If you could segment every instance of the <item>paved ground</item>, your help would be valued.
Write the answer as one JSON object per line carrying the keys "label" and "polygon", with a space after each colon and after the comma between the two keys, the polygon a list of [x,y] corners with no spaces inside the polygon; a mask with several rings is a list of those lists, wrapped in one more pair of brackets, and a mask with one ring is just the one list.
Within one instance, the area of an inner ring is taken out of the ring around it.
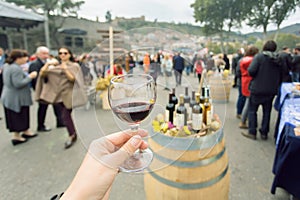
{"label": "paved ground", "polygon": [[[74,111],[74,117],[79,134],[80,139],[71,149],[63,150],[63,144],[67,136],[67,132],[64,128],[56,129],[53,111],[50,106],[47,117],[47,125],[53,128],[52,132],[44,133],[39,133],[38,137],[24,144],[13,147],[10,140],[10,136],[5,127],[5,120],[0,120],[0,200],[47,200],[54,194],[64,191],[72,179],[82,160],[90,142],[94,139],[115,131],[126,128],[126,123],[116,126],[116,122],[110,110],[106,111],[101,109],[101,102],[97,98],[97,103],[88,110],[83,109]],[[227,150],[229,158],[231,178],[230,185],[230,200],[287,200],[288,196],[283,190],[277,189],[277,195],[270,194],[270,188],[273,180],[272,167],[275,151],[274,141],[272,140],[277,113],[273,111],[271,122],[270,140],[264,141],[260,140],[252,141],[241,136],[241,131],[238,127],[239,120],[235,117],[235,105],[237,94],[237,89],[232,89],[229,103],[223,104],[215,104],[217,112],[222,116],[225,123],[224,130]],[[113,186],[110,200],[117,200],[126,199],[133,200],[140,200],[145,199],[143,180],[143,174],[130,174],[120,173],[117,178]],[[164,110],[167,99],[168,92],[163,90],[163,86],[158,85],[158,101],[153,114]],[[197,79],[192,76],[185,77],[184,86],[188,82],[190,87],[197,88]],[[36,103],[31,109],[31,125],[32,129],[36,129]],[[147,120],[141,127],[148,128],[151,120]],[[164,83],[163,79],[159,78],[159,83]],[[179,92],[183,92],[183,88],[178,88]],[[3,116],[2,106],[0,112]]]}

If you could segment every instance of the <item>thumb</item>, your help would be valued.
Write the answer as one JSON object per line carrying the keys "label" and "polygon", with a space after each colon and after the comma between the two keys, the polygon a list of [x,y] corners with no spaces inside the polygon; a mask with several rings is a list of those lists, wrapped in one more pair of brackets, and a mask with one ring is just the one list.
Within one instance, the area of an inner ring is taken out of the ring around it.
{"label": "thumb", "polygon": [[111,167],[117,169],[137,150],[142,144],[142,139],[140,135],[136,135],[132,137],[119,149],[119,150],[111,154],[109,154],[103,157],[102,160],[103,161]]}
{"label": "thumb", "polygon": [[122,150],[128,153],[129,157],[130,156],[140,147],[142,143],[142,139],[140,135],[136,135],[132,137],[122,146],[123,147],[119,150]]}

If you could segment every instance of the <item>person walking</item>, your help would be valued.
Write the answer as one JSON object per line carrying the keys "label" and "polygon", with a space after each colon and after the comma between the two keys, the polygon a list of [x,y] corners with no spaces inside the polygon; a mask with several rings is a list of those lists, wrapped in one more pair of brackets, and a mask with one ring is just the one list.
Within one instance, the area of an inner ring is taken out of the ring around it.
{"label": "person walking", "polygon": [[3,78],[2,74],[3,66],[7,57],[7,56],[4,52],[3,48],[0,47],[0,98],[1,96],[3,85]]}
{"label": "person walking", "polygon": [[170,90],[170,78],[172,75],[173,64],[172,60],[169,55],[165,55],[163,59],[162,60],[162,65],[161,63],[164,72],[165,78],[165,86],[164,90]]}
{"label": "person walking", "polygon": [[249,127],[248,132],[242,132],[242,135],[248,138],[255,140],[257,132],[257,111],[259,106],[262,105],[263,109],[263,114],[261,126],[259,130],[262,139],[267,141],[269,129],[270,118],[272,107],[272,102],[274,97],[277,93],[281,82],[282,69],[278,59],[275,53],[277,46],[276,41],[270,40],[265,43],[263,47],[263,51],[255,56],[252,61],[248,69],[248,73],[252,78],[249,87],[250,92],[248,117],[249,123]]}
{"label": "person walking", "polygon": [[241,90],[242,94],[245,98],[245,104],[244,104],[242,113],[241,117],[241,121],[239,125],[239,128],[246,129],[248,129],[248,126],[246,122],[248,117],[248,109],[250,92],[248,88],[249,88],[250,80],[251,82],[252,78],[249,74],[247,69],[250,65],[252,61],[254,56],[259,52],[259,49],[257,47],[253,46],[249,46],[246,50],[245,55],[245,57],[241,58],[240,62],[241,82]]}
{"label": "person walking", "polygon": [[184,67],[184,60],[182,56],[181,56],[179,52],[178,54],[174,56],[173,61],[173,67],[175,71],[175,76],[176,86],[180,86],[181,85],[182,73],[184,69],[185,65]]}
{"label": "person walking", "polygon": [[29,139],[37,136],[37,134],[32,132],[29,128],[30,126],[30,105],[32,105],[32,101],[30,87],[30,82],[37,76],[37,72],[34,71],[26,75],[20,66],[24,64],[28,61],[28,55],[27,51],[20,49],[15,49],[11,51],[6,63],[3,68],[3,92],[1,98],[4,108],[6,122],[6,126],[9,132],[13,133],[11,141],[13,145],[21,144],[25,142]]}
{"label": "person walking", "polygon": [[[63,47],[58,50],[59,58],[59,63],[48,62],[41,68],[40,73],[40,78],[38,81],[37,98],[43,99],[49,102],[57,104],[61,109],[62,117],[63,122],[67,129],[69,135],[68,139],[65,143],[65,149],[69,148],[75,143],[77,139],[77,135],[73,120],[71,114],[76,102],[76,104],[85,105],[87,100],[85,95],[83,75],[81,70],[79,64],[75,62],[72,52],[67,47]],[[39,85],[45,83],[44,79],[48,80],[47,85],[52,85],[52,87],[43,88]],[[77,94],[76,96],[75,92],[80,90],[83,92]]]}
{"label": "person walking", "polygon": [[[41,69],[44,65],[49,57],[49,50],[47,47],[43,46],[39,46],[36,50],[36,55],[37,59],[33,62],[30,64],[28,73],[35,71],[39,74],[39,73]],[[51,131],[51,128],[45,126],[45,122],[46,114],[48,108],[48,104],[45,102],[40,101],[39,103],[38,101],[37,123],[37,131],[42,132],[46,132]],[[62,121],[60,107],[56,105],[53,105],[54,115],[55,113],[56,119],[56,126],[57,128],[64,127],[64,125]],[[32,80],[32,87],[35,91],[36,86],[37,78],[36,78]]]}

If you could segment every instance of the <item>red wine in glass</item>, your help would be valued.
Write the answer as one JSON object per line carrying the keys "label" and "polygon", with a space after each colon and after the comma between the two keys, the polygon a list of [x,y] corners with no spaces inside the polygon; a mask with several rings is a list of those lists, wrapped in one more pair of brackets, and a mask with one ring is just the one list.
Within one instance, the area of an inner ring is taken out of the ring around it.
{"label": "red wine in glass", "polygon": [[[150,113],[153,108],[154,104],[156,100],[156,87],[155,83],[153,79],[150,75],[144,74],[128,74],[126,75],[116,76],[111,79],[110,85],[108,89],[108,97],[110,106],[115,115],[122,121],[128,123],[130,127],[132,132],[137,132],[139,125]],[[130,157],[120,166],[120,171],[125,172],[140,172],[149,166],[153,158],[153,152],[149,149],[145,149],[143,150],[138,150]]]}
{"label": "red wine in glass", "polygon": [[126,103],[114,106],[112,109],[116,116],[123,121],[124,121],[130,124],[134,123],[139,123],[146,118],[152,109],[153,108],[153,104],[152,103],[142,102],[129,102],[131,103]]}

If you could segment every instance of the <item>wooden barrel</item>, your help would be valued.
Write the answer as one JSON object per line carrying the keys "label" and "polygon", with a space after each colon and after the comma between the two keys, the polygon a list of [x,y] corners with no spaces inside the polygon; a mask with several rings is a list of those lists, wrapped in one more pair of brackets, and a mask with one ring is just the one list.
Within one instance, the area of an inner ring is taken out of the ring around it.
{"label": "wooden barrel", "polygon": [[222,77],[217,77],[211,77],[209,78],[210,92],[211,97],[214,102],[225,103],[229,101],[230,94],[230,90],[232,86],[232,83],[230,79],[222,79]]}
{"label": "wooden barrel", "polygon": [[226,152],[224,139],[222,130],[221,130],[213,134],[198,138],[179,138],[166,136],[158,133],[149,138],[148,142],[150,147],[154,153],[154,158],[149,168],[149,172],[145,173],[144,180],[145,193],[148,200],[193,200],[197,199],[214,200],[227,200],[229,197],[229,180],[228,157]]}

